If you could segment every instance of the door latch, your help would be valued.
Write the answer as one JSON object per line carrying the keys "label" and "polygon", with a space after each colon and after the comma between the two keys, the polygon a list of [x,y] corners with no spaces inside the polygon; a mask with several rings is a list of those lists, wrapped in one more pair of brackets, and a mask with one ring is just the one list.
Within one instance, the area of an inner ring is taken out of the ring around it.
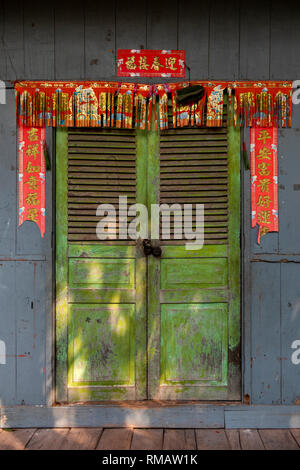
{"label": "door latch", "polygon": [[158,246],[154,246],[156,247],[152,247],[152,252],[153,256],[158,257],[160,257],[162,253],[162,251],[160,247]]}
{"label": "door latch", "polygon": [[143,241],[143,245],[144,253],[146,256],[150,256],[148,255],[152,254],[152,248],[151,241],[147,239],[144,239]]}
{"label": "door latch", "polygon": [[145,255],[148,256],[152,254],[152,255],[156,257],[160,257],[162,253],[162,251],[160,247],[159,246],[155,246],[153,247],[150,240],[146,239],[144,239],[143,242],[143,247]]}

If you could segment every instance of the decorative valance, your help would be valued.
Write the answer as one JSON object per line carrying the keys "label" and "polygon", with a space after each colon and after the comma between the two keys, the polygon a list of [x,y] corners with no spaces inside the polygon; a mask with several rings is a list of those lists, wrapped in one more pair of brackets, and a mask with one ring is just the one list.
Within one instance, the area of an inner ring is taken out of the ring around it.
{"label": "decorative valance", "polygon": [[[134,128],[141,129],[150,128],[152,107],[154,107],[155,127],[158,120],[160,129],[167,129],[169,125],[169,116],[168,109],[171,105],[173,127],[195,126],[204,127],[221,127],[224,117],[224,94],[228,95],[228,110],[226,118],[229,124],[253,127],[291,127],[292,93],[292,82],[284,82],[198,81],[151,85],[146,84],[82,81],[64,82],[28,81],[19,81],[15,84],[16,102],[16,111],[19,124],[29,127],[111,127],[129,129]],[[190,85],[201,85],[204,89],[204,94],[199,101],[186,105],[178,105],[176,98],[177,91]],[[156,102],[158,102],[158,117],[157,110]]]}
{"label": "decorative valance", "polygon": [[[45,229],[45,160],[46,151],[45,127],[98,127],[150,129],[153,109],[155,129],[159,123],[160,130],[167,129],[172,121],[172,128],[189,126],[210,127],[221,127],[226,119],[228,125],[251,127],[251,166],[252,226],[259,225],[258,244],[261,236],[271,231],[278,231],[277,160],[277,127],[290,127],[292,107],[292,82],[251,82],[199,81],[151,85],[145,84],[106,82],[55,82],[23,81],[15,83],[16,109],[19,133],[19,225],[28,220],[36,222],[39,226],[43,237]],[[188,100],[181,100],[184,95],[188,96]],[[176,94],[188,86],[189,89]],[[199,92],[193,94],[196,88]]]}

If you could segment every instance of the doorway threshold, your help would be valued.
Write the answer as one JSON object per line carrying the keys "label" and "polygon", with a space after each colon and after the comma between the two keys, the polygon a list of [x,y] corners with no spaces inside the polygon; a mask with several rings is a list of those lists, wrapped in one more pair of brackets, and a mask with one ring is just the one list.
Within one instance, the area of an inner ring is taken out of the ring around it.
{"label": "doorway threshold", "polygon": [[292,405],[242,405],[238,403],[186,403],[176,404],[153,405],[140,403],[134,406],[127,403],[117,404],[77,405],[79,404],[52,406],[0,406],[0,428],[38,428],[95,427],[118,428],[124,427],[141,428],[225,428],[300,428],[300,407]]}
{"label": "doorway threshold", "polygon": [[53,404],[54,407],[67,406],[110,406],[130,408],[151,408],[174,407],[200,405],[224,406],[235,405],[242,405],[242,401],[219,401],[185,400],[135,400],[137,401],[129,400],[124,401],[91,401],[67,403],[68,402],[56,403]]}

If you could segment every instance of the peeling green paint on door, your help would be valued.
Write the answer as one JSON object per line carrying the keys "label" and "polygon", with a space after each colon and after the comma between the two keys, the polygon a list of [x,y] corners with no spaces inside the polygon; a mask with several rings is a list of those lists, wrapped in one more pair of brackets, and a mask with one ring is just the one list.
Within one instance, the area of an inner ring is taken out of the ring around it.
{"label": "peeling green paint on door", "polygon": [[[59,402],[156,399],[163,400],[240,400],[240,294],[239,290],[240,272],[240,156],[239,131],[232,127],[228,129],[228,180],[226,190],[215,191],[214,196],[219,199],[221,208],[217,210],[208,204],[207,214],[215,221],[208,226],[208,243],[200,250],[186,250],[184,244],[171,244],[153,239],[153,244],[162,245],[162,258],[145,257],[140,240],[135,244],[124,242],[117,244],[68,241],[67,183],[68,175],[68,131],[57,130],[57,232],[56,279],[57,301],[56,314],[57,330],[57,398]],[[160,162],[160,136],[158,131],[136,131],[136,201],[146,205],[150,214],[151,204],[160,203],[160,177],[168,178],[167,171],[173,176],[180,167],[174,166],[174,172]],[[189,156],[189,142],[193,137],[184,132],[181,139]],[[188,196],[197,198],[197,192],[190,191]],[[215,134],[214,138],[221,143],[222,135]],[[218,169],[209,176],[217,179]],[[211,197],[210,187],[203,197]],[[200,169],[195,166],[195,172],[201,177]],[[223,158],[219,148],[216,158]],[[218,240],[218,231],[221,238],[216,245],[213,240]],[[180,157],[180,149],[173,162]],[[217,180],[218,190],[223,185]],[[195,142],[190,151],[195,152]],[[228,239],[223,235],[228,229]],[[177,194],[170,192],[169,198]],[[127,143],[124,151],[129,152]]]}
{"label": "peeling green paint on door", "polygon": [[[56,360],[57,384],[56,396],[58,401],[63,402],[114,400],[138,400],[147,398],[146,385],[146,261],[140,245],[99,243],[73,241],[68,230],[68,222],[72,213],[68,208],[75,206],[72,199],[68,207],[68,176],[75,180],[74,171],[69,174],[68,163],[68,130],[57,130],[57,193],[56,197],[57,219],[57,254],[56,258],[57,320],[56,330],[57,356]],[[145,189],[141,183],[145,178],[145,144],[146,136],[139,134],[134,158],[135,166],[131,172],[136,175],[137,183],[136,194],[137,200],[143,202],[145,197]],[[83,163],[78,162],[78,176],[90,189],[92,173],[88,169],[88,164],[95,166],[94,150],[91,157],[85,151]],[[90,202],[86,205],[82,204],[76,212],[76,219],[84,219]],[[118,152],[122,144],[122,137],[113,135],[116,148],[111,152]],[[80,228],[77,232],[83,239],[86,233]],[[78,142],[73,140],[70,147],[79,147]],[[97,183],[97,178],[93,178],[93,187]],[[93,213],[88,212],[88,217],[93,219]],[[102,199],[107,196],[108,191],[102,194]],[[99,145],[107,145],[108,135],[105,142]],[[74,158],[83,150],[79,149]],[[97,143],[91,142],[93,149]],[[112,164],[117,164],[112,156]],[[101,189],[107,190],[102,183]],[[102,203],[100,195],[98,204]],[[126,140],[123,146],[128,147]],[[131,154],[127,158],[133,160]],[[82,227],[76,221],[76,226]]]}
{"label": "peeling green paint on door", "polygon": [[[212,134],[211,138],[218,139],[219,149],[210,159],[206,154],[215,150],[206,146],[206,136],[198,135],[196,131],[182,130],[171,130],[161,136],[154,132],[149,134],[150,145],[148,183],[153,188],[150,197],[152,203],[162,203],[168,199],[188,202],[203,201],[209,236],[205,233],[205,246],[200,250],[187,250],[183,244],[160,240],[162,258],[148,257],[148,398],[159,400],[239,400],[241,396],[240,347],[240,144],[239,129],[232,126],[227,129],[226,154],[221,149],[225,147],[224,134]],[[195,185],[195,176],[205,179],[205,184]],[[220,231],[220,239],[214,230],[219,224],[227,230]],[[225,194],[214,190],[222,185],[226,188]],[[161,193],[159,189],[172,187],[172,191]]]}

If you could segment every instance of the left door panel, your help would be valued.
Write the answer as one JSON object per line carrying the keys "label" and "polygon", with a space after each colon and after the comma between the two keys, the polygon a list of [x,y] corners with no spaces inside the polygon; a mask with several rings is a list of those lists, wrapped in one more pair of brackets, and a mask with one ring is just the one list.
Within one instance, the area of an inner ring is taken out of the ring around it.
{"label": "left door panel", "polygon": [[113,130],[73,129],[57,131],[56,212],[56,286],[57,402],[65,402],[115,400],[137,400],[146,398],[146,261],[140,245],[131,240],[99,241],[96,235],[96,209],[100,203],[114,204],[118,215],[118,199],[120,195],[127,196],[129,204],[143,201],[136,182],[142,167],[139,162],[144,143],[139,143],[134,131]]}

